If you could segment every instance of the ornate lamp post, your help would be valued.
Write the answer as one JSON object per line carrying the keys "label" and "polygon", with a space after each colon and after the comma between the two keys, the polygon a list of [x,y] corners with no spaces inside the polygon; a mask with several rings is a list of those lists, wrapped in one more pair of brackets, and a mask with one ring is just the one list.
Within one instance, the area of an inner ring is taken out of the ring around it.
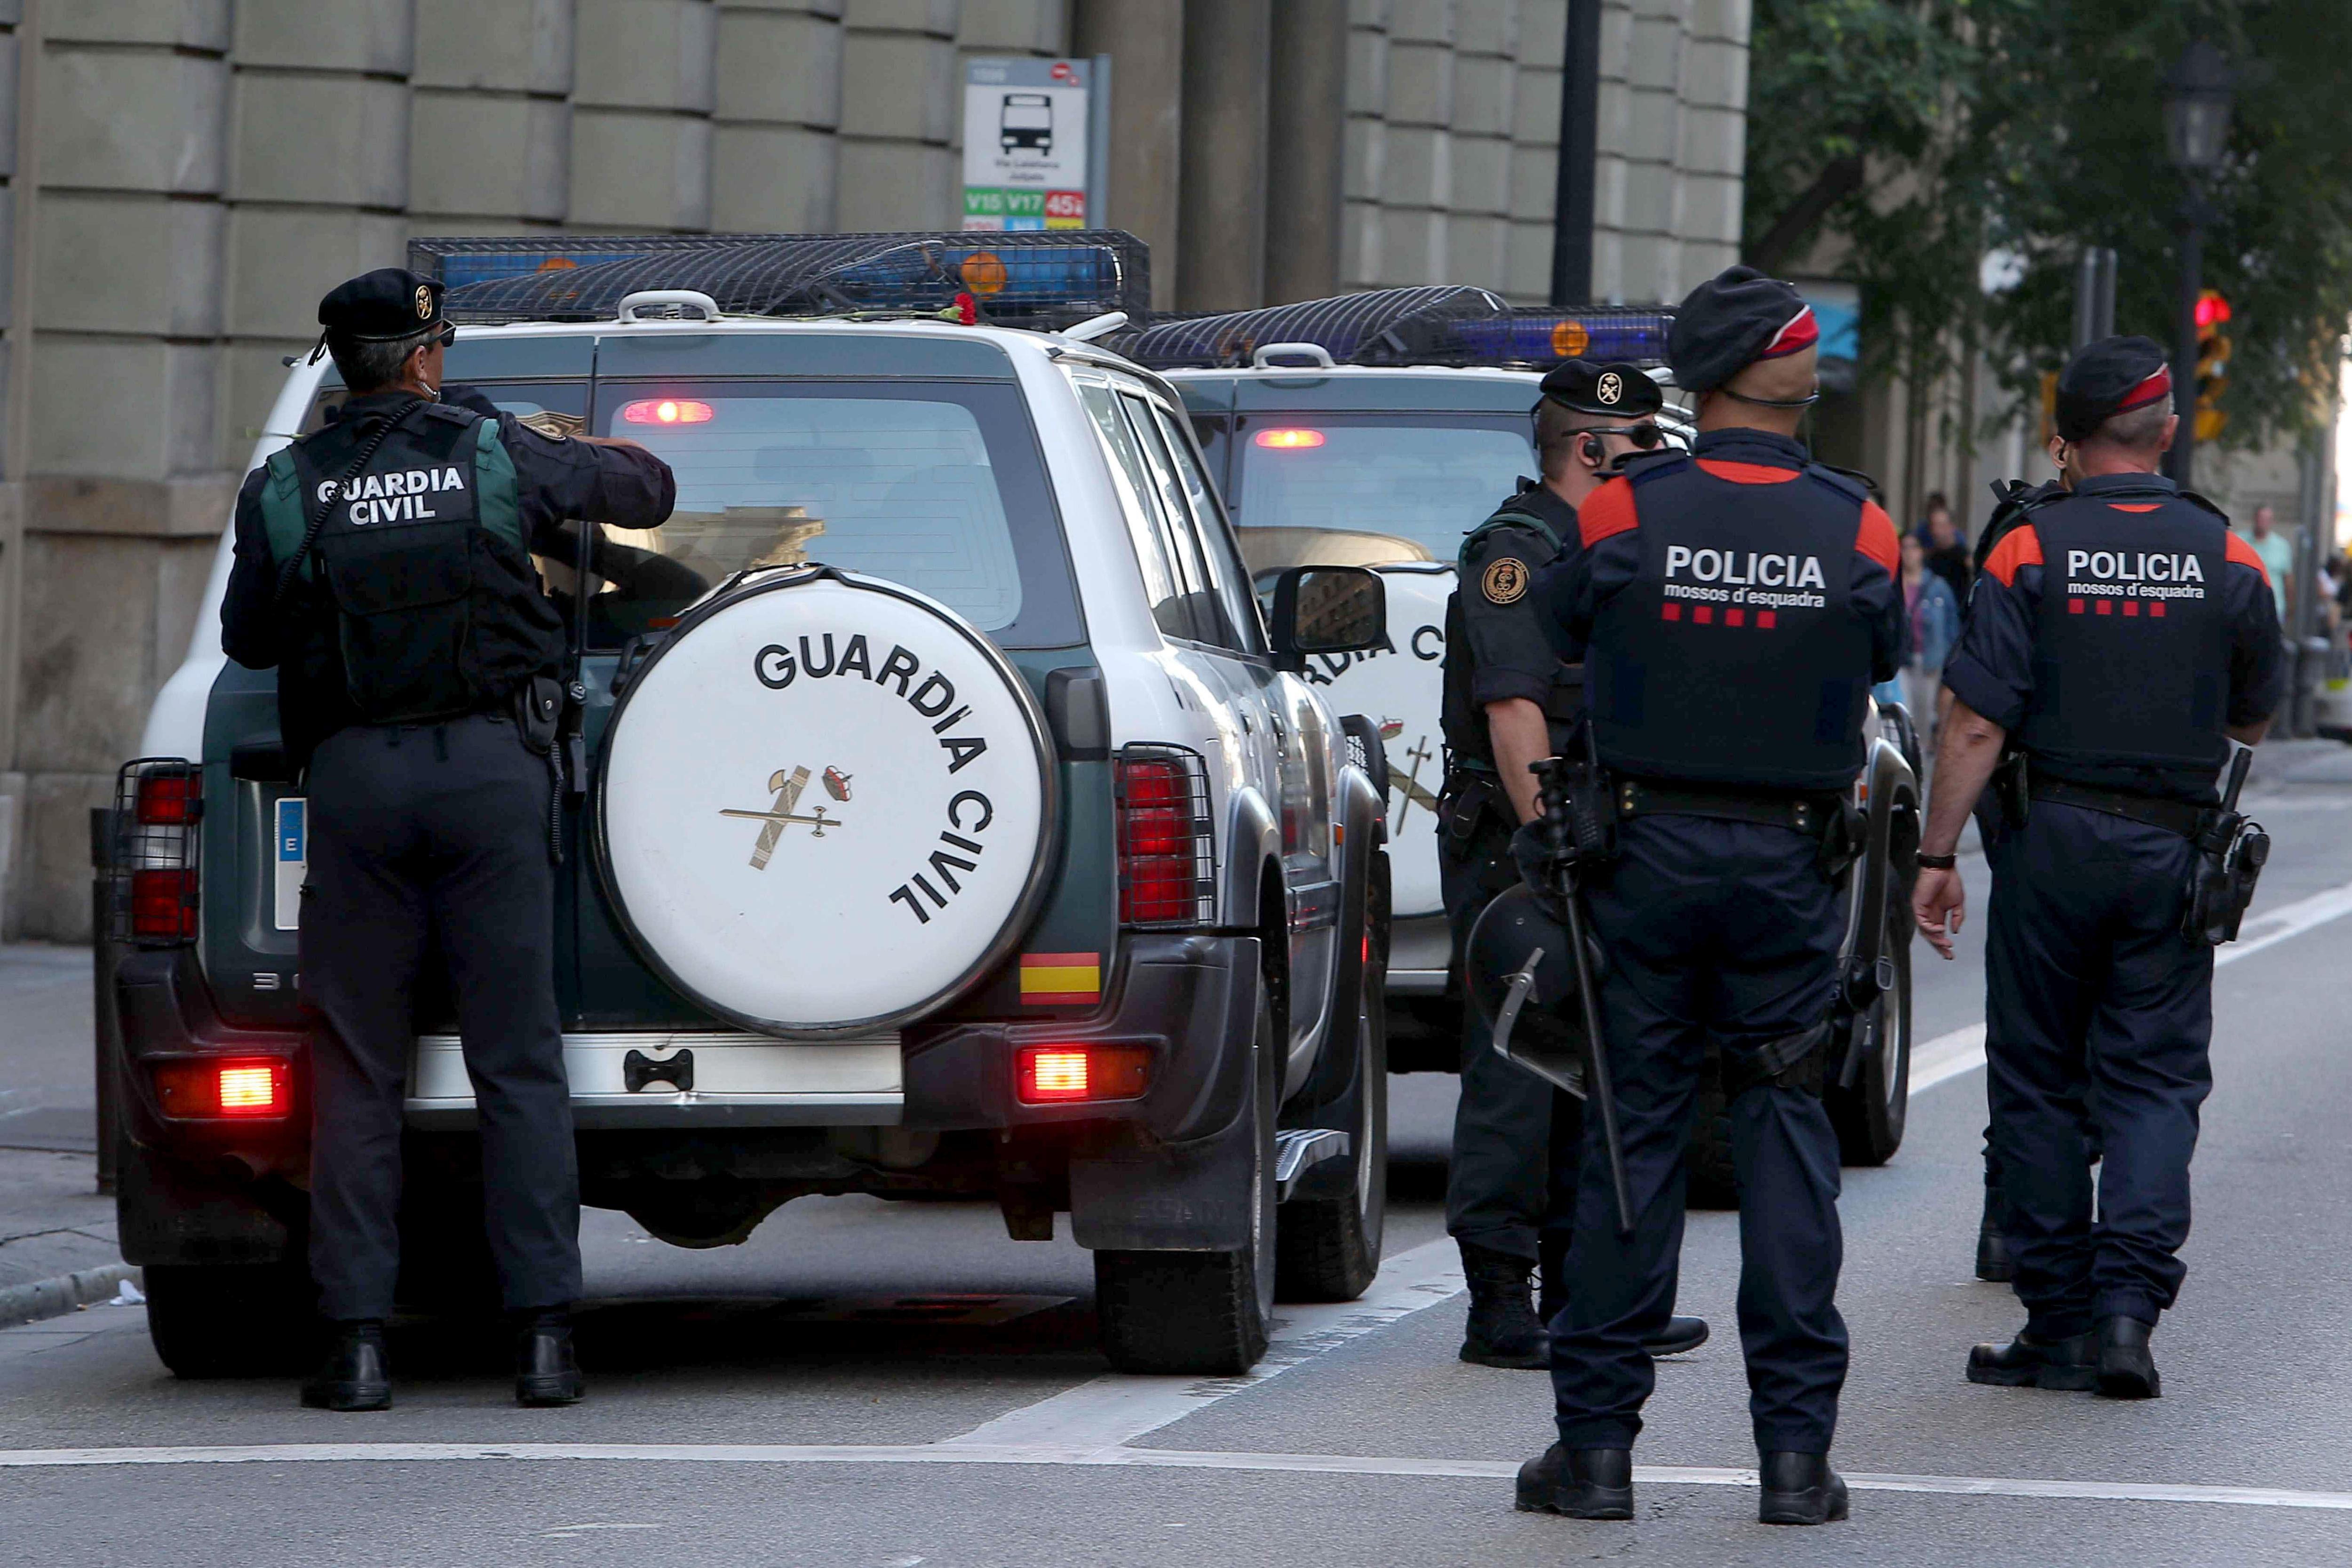
{"label": "ornate lamp post", "polygon": [[2193,459],[2198,333],[2195,313],[2201,286],[2201,253],[2205,228],[2216,215],[2205,197],[2204,183],[2223,163],[2233,99],[2233,75],[2217,47],[2205,39],[2191,42],[2167,78],[2163,112],[2169,159],[2183,175],[2187,189],[2180,210],[2180,267],[2173,379],[2175,407],[2181,420],[2171,454],[2171,476],[2184,488],[2190,483]]}

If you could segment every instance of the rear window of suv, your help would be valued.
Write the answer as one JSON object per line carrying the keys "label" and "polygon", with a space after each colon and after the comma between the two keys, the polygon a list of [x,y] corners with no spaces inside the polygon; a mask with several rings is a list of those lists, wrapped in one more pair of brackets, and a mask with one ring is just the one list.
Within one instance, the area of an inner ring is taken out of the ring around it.
{"label": "rear window of suv", "polygon": [[614,542],[663,557],[666,567],[645,574],[619,574],[603,588],[590,628],[597,640],[657,627],[693,597],[678,569],[707,586],[744,569],[818,563],[887,579],[935,597],[1007,647],[1061,647],[1082,640],[1057,520],[1021,392],[1016,384],[894,380],[867,382],[599,384],[597,433],[636,440],[673,467],[678,488],[674,516],[657,531],[607,530]]}

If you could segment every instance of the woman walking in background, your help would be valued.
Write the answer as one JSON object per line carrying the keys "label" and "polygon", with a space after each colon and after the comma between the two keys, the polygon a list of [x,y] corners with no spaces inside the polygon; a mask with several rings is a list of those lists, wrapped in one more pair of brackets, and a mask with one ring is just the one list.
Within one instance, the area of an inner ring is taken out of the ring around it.
{"label": "woman walking in background", "polygon": [[1910,639],[1908,656],[1897,679],[1883,683],[1874,693],[1882,701],[1903,701],[1921,736],[1923,747],[1932,752],[1936,725],[1936,707],[1943,667],[1958,636],[1961,605],[1945,577],[1928,569],[1927,547],[1917,532],[1905,536],[1901,544],[1901,584],[1906,605]]}

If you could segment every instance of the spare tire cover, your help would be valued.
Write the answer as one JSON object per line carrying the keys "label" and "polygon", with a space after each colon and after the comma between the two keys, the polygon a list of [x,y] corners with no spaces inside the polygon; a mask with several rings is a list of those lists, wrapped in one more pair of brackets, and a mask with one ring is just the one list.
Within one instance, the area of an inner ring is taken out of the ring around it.
{"label": "spare tire cover", "polygon": [[1044,889],[1055,803],[1052,749],[1033,696],[999,650],[949,608],[898,585],[824,569],[762,574],[698,606],[634,676],[613,719],[603,757],[596,814],[601,876],[626,930],[646,961],[683,993],[720,1016],[770,1034],[829,1033],[889,1027],[941,1005],[998,964],[1024,928]]}

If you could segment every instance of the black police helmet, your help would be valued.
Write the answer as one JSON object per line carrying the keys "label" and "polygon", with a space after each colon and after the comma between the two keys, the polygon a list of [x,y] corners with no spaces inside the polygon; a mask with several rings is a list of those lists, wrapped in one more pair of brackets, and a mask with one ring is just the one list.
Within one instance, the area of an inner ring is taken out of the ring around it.
{"label": "black police helmet", "polygon": [[1583,1032],[1574,965],[1566,927],[1546,911],[1533,891],[1521,883],[1495,897],[1475,921],[1465,946],[1464,967],[1472,1002],[1491,1029],[1495,1026],[1514,978],[1534,960],[1535,978],[1512,1029],[1512,1055],[1524,1058],[1538,1057],[1551,1062],[1580,1062]]}

